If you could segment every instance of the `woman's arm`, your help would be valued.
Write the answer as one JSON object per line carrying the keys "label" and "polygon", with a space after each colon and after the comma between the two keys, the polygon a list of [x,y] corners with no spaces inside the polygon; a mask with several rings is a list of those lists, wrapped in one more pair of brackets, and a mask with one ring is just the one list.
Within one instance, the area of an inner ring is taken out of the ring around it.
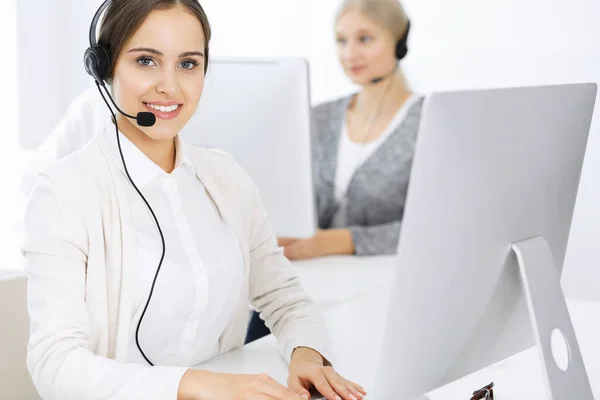
{"label": "woman's arm", "polygon": [[261,317],[277,339],[281,350],[290,367],[288,381],[288,387],[305,398],[309,398],[309,389],[313,386],[328,398],[338,398],[342,400],[361,400],[366,392],[360,386],[343,378],[331,366],[332,360],[329,340],[324,321],[315,308],[310,298],[302,288],[295,269],[283,254],[271,229],[259,197],[257,189],[249,176],[237,166],[239,186],[242,191],[239,198],[246,199],[248,208],[245,214],[250,218],[250,292],[251,302],[260,313]]}
{"label": "woman's arm", "polygon": [[309,239],[280,238],[279,243],[284,249],[285,256],[292,260],[308,259],[330,255],[349,255],[353,254],[358,256],[381,255],[391,255],[396,253],[399,240],[401,221],[394,221],[389,223],[370,226],[354,226],[344,229],[332,229],[322,230]]}
{"label": "woman's arm", "polygon": [[31,325],[27,359],[27,365],[39,394],[46,400],[70,400],[131,399],[135,398],[154,399],[177,399],[181,379],[188,369],[183,367],[154,367],[124,363],[96,355],[90,349],[90,330],[85,288],[88,245],[88,235],[82,221],[75,216],[67,201],[54,189],[48,176],[41,176],[32,194],[25,217],[26,237],[23,252],[27,259],[26,270],[28,277],[28,303]]}
{"label": "woman's arm", "polygon": [[329,229],[318,231],[314,236],[308,239],[278,238],[278,245],[284,248],[284,255],[291,260],[296,260],[307,259],[331,255],[351,255],[355,253],[354,242],[352,236],[352,232],[348,229]]}
{"label": "woman's arm", "polygon": [[243,169],[234,163],[237,186],[241,192],[238,198],[242,199],[243,214],[248,217],[249,235],[250,267],[249,287],[251,304],[259,311],[262,319],[277,338],[282,352],[289,363],[294,349],[301,347],[308,347],[317,351],[327,360],[331,360],[330,344],[323,320],[314,307],[311,299],[301,287],[297,273],[278,245],[269,223],[257,189],[253,181]]}

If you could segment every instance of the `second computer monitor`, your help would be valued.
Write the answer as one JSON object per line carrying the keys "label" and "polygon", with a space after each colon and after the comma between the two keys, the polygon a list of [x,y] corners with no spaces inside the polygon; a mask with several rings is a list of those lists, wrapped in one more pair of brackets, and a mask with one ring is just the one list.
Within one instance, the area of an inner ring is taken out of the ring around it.
{"label": "second computer monitor", "polygon": [[203,94],[196,113],[182,132],[182,137],[189,143],[200,146],[222,149],[231,155],[251,177],[257,185],[269,221],[277,236],[311,237],[317,229],[317,222],[311,163],[311,149],[309,71],[306,60],[294,58],[260,59],[218,58],[210,62],[204,86]]}
{"label": "second computer monitor", "polygon": [[[535,343],[520,268],[511,245],[534,238],[547,245],[542,253],[549,262],[541,266],[557,270],[542,272],[551,277],[549,289],[560,292],[558,282],[563,264],[596,95],[596,84],[575,84],[442,93],[435,93],[426,100],[419,132],[398,253],[398,268],[392,291],[387,326],[375,390],[375,400],[386,399],[408,400],[521,351]],[[545,282],[529,282],[539,286]]]}

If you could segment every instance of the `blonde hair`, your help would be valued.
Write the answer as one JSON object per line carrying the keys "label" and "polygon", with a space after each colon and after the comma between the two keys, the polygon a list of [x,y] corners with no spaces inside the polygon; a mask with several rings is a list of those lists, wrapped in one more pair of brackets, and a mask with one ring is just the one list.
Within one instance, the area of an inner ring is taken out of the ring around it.
{"label": "blonde hair", "polygon": [[[360,12],[391,33],[395,41],[400,40],[406,31],[408,23],[408,17],[399,1],[400,0],[343,0],[340,5],[335,15],[335,23],[346,13],[351,10],[356,9]],[[398,68],[397,74],[406,90],[411,90],[409,83],[402,70]]]}
{"label": "blonde hair", "polygon": [[346,12],[356,9],[382,27],[388,30],[396,41],[400,39],[406,30],[408,22],[408,18],[402,6],[398,0],[343,0],[336,13],[335,18],[336,23]]}

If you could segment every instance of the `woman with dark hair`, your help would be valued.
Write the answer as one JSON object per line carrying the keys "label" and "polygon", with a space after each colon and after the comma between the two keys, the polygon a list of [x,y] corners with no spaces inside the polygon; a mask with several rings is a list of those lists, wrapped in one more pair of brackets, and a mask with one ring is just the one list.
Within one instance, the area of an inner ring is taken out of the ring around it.
{"label": "woman with dark hair", "polygon": [[[365,390],[338,375],[331,367],[331,354],[323,325],[273,235],[251,178],[225,153],[186,145],[178,135],[195,111],[202,93],[209,52],[210,28],[204,11],[196,0],[114,0],[106,10],[96,49],[86,54],[86,68],[100,86],[108,82],[116,104],[128,115],[146,115],[136,121],[118,113],[81,149],[47,166],[39,175],[27,208],[24,252],[27,262],[31,327],[27,363],[36,388],[45,400],[125,399],[292,400],[307,398],[312,385],[330,400],[362,398]],[[233,375],[189,368],[242,345],[248,321],[248,302],[261,312],[278,340],[289,367],[288,389],[265,375]]]}

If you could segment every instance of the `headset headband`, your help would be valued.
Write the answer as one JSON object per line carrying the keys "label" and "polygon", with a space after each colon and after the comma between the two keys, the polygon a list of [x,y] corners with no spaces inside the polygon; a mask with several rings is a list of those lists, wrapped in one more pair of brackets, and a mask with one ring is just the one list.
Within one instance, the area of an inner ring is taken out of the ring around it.
{"label": "headset headband", "polygon": [[90,46],[93,47],[97,46],[96,35],[96,28],[100,18],[103,12],[108,6],[110,4],[111,0],[105,0],[104,2],[99,8],[95,14],[91,24],[90,26],[89,37]]}

